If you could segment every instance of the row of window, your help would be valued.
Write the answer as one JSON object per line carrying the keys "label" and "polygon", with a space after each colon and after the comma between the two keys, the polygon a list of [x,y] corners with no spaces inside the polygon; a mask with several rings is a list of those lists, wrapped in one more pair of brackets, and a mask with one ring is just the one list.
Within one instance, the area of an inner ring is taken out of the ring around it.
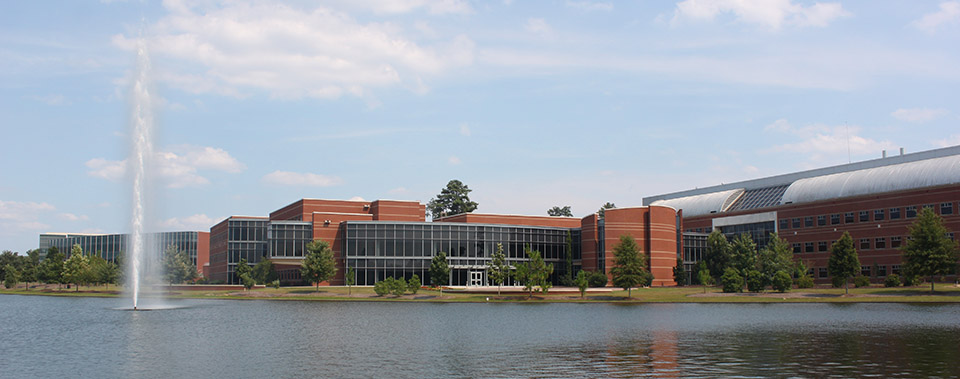
{"label": "row of window", "polygon": [[[802,253],[825,252],[829,251],[834,241],[821,241],[817,242],[792,243],[793,252],[797,254]],[[887,237],[877,237],[872,240],[869,238],[861,238],[857,246],[858,250],[883,249],[887,249]],[[902,236],[894,236],[889,239],[889,247],[894,249],[902,247]],[[949,233],[947,237],[953,238],[953,233]]]}
{"label": "row of window", "polygon": [[[918,213],[918,206],[907,206],[903,208],[897,207],[885,209],[863,210],[856,212],[852,212],[838,213],[829,215],[818,215],[815,222],[813,216],[791,218],[793,219],[784,218],[779,220],[779,230],[804,228],[828,225],[828,216],[829,218],[829,225],[849,224],[859,222],[870,222],[872,213],[872,221],[897,220],[903,217],[908,218],[915,218]],[[940,204],[939,209],[939,215],[952,215],[954,212],[954,203],[950,202],[945,202]],[[936,210],[935,204],[927,204],[922,207]]]}
{"label": "row of window", "polygon": [[[874,273],[874,268],[871,266],[862,265],[860,275],[867,277],[884,277],[888,275],[887,266],[885,265],[880,265],[876,266],[876,270]],[[807,273],[812,276],[816,269],[818,278],[828,278],[829,276],[828,269],[825,267],[815,268],[811,268]],[[901,275],[901,265],[890,265],[890,274]]]}

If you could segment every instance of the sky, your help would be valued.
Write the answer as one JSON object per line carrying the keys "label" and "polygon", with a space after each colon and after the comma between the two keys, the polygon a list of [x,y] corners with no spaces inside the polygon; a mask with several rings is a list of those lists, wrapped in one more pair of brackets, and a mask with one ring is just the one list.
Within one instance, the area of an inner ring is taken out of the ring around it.
{"label": "sky", "polygon": [[302,198],[431,200],[452,178],[468,184],[478,212],[544,215],[551,206],[571,205],[575,217],[588,216],[609,200],[620,207],[641,205],[642,197],[881,157],[881,150],[915,152],[960,144],[960,1],[814,1],[792,0],[570,1],[368,0],[296,1],[79,1],[2,2],[0,11],[0,249],[22,252],[37,247],[40,232],[128,233],[132,187],[127,163],[131,148],[131,94],[138,41],[147,46],[156,149],[149,217],[155,230],[205,230],[230,215],[263,215]]}

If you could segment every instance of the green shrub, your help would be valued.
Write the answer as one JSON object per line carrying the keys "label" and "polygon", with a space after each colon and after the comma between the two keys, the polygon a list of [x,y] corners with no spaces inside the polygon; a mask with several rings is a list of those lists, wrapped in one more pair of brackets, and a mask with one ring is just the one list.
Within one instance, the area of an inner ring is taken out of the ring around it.
{"label": "green shrub", "polygon": [[842,278],[837,276],[833,276],[832,278],[831,276],[831,283],[834,288],[843,288],[846,282],[845,278]]}
{"label": "green shrub", "polygon": [[251,289],[256,283],[255,279],[254,279],[248,274],[242,274],[240,278],[243,285],[245,289]]}
{"label": "green shrub", "polygon": [[813,288],[814,286],[814,281],[812,277],[808,275],[804,275],[797,279],[797,287],[802,289],[809,288]]}
{"label": "green shrub", "polygon": [[411,293],[415,295],[418,291],[420,288],[422,284],[420,279],[418,275],[414,274],[410,279],[408,283],[407,288]]}
{"label": "green shrub", "polygon": [[790,276],[786,271],[781,270],[776,272],[772,280],[772,288],[777,291],[783,293],[790,289],[792,284],[792,280]]}
{"label": "green shrub", "polygon": [[897,287],[901,285],[900,277],[896,274],[892,274],[888,276],[887,276],[884,281],[884,286],[887,287]]}
{"label": "green shrub", "polygon": [[600,271],[595,271],[589,273],[588,279],[590,287],[606,287],[608,280],[606,274]]}
{"label": "green shrub", "polygon": [[390,278],[391,280],[389,284],[390,288],[390,293],[396,296],[403,296],[407,292],[408,282],[402,279]]}
{"label": "green shrub", "polygon": [[764,280],[763,276],[759,271],[755,270],[749,270],[746,274],[746,283],[747,287],[750,292],[762,292],[764,289]]}
{"label": "green shrub", "polygon": [[721,283],[723,288],[723,292],[726,293],[742,292],[744,284],[742,278],[739,274],[737,270],[732,268],[727,268],[724,273],[721,277]]}
{"label": "green shrub", "polygon": [[870,281],[868,277],[860,275],[862,276],[859,276],[855,277],[854,282],[856,288],[867,287],[871,286],[870,285]]}
{"label": "green shrub", "polygon": [[279,279],[278,279],[271,282],[271,286],[275,288],[275,289],[279,289],[280,285],[280,283]]}
{"label": "green shrub", "polygon": [[913,275],[909,275],[905,274],[902,278],[903,284],[903,286],[907,287],[911,286],[915,286],[919,285],[923,283],[922,279],[917,276]]}
{"label": "green shrub", "polygon": [[652,273],[646,270],[643,270],[640,275],[641,277],[640,281],[638,284],[639,287],[647,287],[651,286],[654,277]]}
{"label": "green shrub", "polygon": [[379,296],[384,296],[390,292],[389,282],[388,284],[387,281],[388,280],[393,278],[387,278],[386,280],[382,280],[375,283],[374,285],[374,289],[375,293]]}

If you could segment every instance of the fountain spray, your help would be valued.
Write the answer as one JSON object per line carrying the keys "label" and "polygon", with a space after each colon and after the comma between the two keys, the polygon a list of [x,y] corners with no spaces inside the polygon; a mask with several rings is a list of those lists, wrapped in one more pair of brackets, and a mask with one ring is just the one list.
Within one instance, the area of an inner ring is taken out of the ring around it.
{"label": "fountain spray", "polygon": [[148,89],[148,81],[150,66],[145,39],[139,38],[137,45],[137,69],[132,94],[132,139],[132,149],[128,165],[133,175],[133,188],[132,211],[129,264],[128,271],[129,284],[132,292],[133,309],[137,311],[140,295],[146,257],[145,252],[146,248],[144,228],[145,220],[145,192],[147,188],[146,182],[147,178],[146,172],[153,156],[152,138],[153,118],[151,110],[151,95]]}

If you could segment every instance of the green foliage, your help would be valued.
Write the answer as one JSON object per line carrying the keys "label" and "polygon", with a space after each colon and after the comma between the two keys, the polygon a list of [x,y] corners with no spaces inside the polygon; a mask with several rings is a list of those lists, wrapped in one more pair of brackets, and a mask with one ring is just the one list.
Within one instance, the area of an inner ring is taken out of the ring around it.
{"label": "green foliage", "polygon": [[834,288],[838,288],[843,287],[847,284],[847,278],[846,278],[835,276],[836,277],[831,277],[831,283]]}
{"label": "green foliage", "polygon": [[737,270],[731,267],[726,269],[721,277],[721,282],[723,289],[723,293],[729,293],[742,292],[744,284],[744,281]]}
{"label": "green foliage", "polygon": [[431,279],[431,284],[436,287],[440,287],[441,293],[442,295],[442,286],[447,285],[449,280],[449,266],[447,261],[446,252],[439,252],[431,259],[431,264],[428,271]]}
{"label": "green foliage", "polygon": [[416,274],[414,274],[409,280],[407,284],[407,290],[412,294],[416,295],[419,290],[422,284],[420,277]]}
{"label": "green foliage", "polygon": [[457,214],[473,212],[479,204],[470,200],[468,195],[471,191],[468,186],[457,180],[451,180],[441,192],[433,199],[431,199],[427,205],[427,209],[433,219]]}
{"label": "green foliage", "polygon": [[251,275],[252,270],[248,262],[245,258],[241,258],[236,267],[235,272],[235,277],[242,282],[242,277],[245,275]]}
{"label": "green foliage", "polygon": [[710,286],[714,284],[714,280],[713,276],[711,276],[710,272],[707,268],[705,263],[701,260],[700,269],[698,273],[697,278],[700,285],[706,286]]}
{"label": "green foliage", "polygon": [[[803,277],[808,275],[809,268],[809,264],[798,259],[793,267],[794,269],[794,275],[798,280]],[[811,280],[812,282],[812,277]]]}
{"label": "green foliage", "polygon": [[497,243],[496,250],[492,255],[491,260],[488,264],[487,270],[487,274],[491,281],[498,285],[498,297],[500,294],[501,286],[509,277],[511,273],[510,271],[510,267],[503,252],[503,247],[501,243]]}
{"label": "green foliage", "polygon": [[900,277],[896,274],[891,274],[886,277],[884,281],[884,286],[887,287],[899,287],[901,284]]}
{"label": "green foliage", "polygon": [[831,254],[828,263],[828,272],[834,279],[832,280],[834,284],[842,281],[846,293],[848,294],[847,279],[856,276],[860,269],[860,263],[856,249],[854,247],[853,240],[848,232],[844,232],[842,236],[831,246]]}
{"label": "green foliage", "polygon": [[866,287],[870,287],[870,282],[869,277],[865,276],[859,275],[854,278],[854,283],[856,288]]}
{"label": "green foliage", "polygon": [[19,281],[20,277],[19,273],[13,265],[9,263],[3,266],[4,278],[4,284],[5,288],[9,289],[15,287]]}
{"label": "green foliage", "polygon": [[[186,252],[178,249],[176,245],[171,244],[165,251],[163,260],[164,280],[171,284],[177,284],[195,280],[199,277],[196,267],[190,259]],[[241,278],[245,275],[250,276],[250,269],[245,259],[242,258],[236,269],[236,275]]]}
{"label": "green foliage", "polygon": [[813,288],[814,286],[814,281],[812,277],[808,275],[804,274],[797,279],[797,287],[802,289],[809,288]]}
{"label": "green foliage", "polygon": [[719,230],[714,229],[707,238],[707,243],[704,260],[712,278],[720,278],[731,263],[732,259],[730,245],[725,236]]}
{"label": "green foliage", "polygon": [[558,206],[553,207],[547,211],[548,215],[554,217],[573,217],[571,206],[567,205],[562,207]]}
{"label": "green foliage", "polygon": [[320,283],[331,279],[335,276],[337,269],[333,251],[328,242],[320,240],[316,240],[306,244],[307,255],[301,264],[301,276],[307,281],[316,285],[316,289],[318,292]]}
{"label": "green foliage", "polygon": [[279,289],[280,285],[280,281],[279,279],[275,279],[270,283],[270,287],[271,286],[276,289]]}
{"label": "green foliage", "polygon": [[19,260],[17,254],[8,250],[4,250],[0,255],[0,278],[6,277],[6,267],[9,266],[12,268],[16,269]]}
{"label": "green foliage", "polygon": [[929,277],[931,285],[931,292],[934,291],[934,279],[939,276],[951,275],[956,272],[958,252],[958,243],[947,237],[948,230],[943,224],[943,219],[930,208],[924,208],[909,229],[909,237],[902,249],[904,271],[912,275]]}
{"label": "green foliage", "polygon": [[683,286],[687,284],[687,277],[686,273],[682,259],[678,257],[676,263],[675,267],[673,269],[673,273],[674,279],[678,286]]}
{"label": "green foliage", "polygon": [[909,274],[911,273],[906,273],[902,276],[903,286],[906,287],[910,287],[919,285],[923,283],[919,276],[914,275]]}
{"label": "green foliage", "polygon": [[256,286],[256,281],[249,273],[245,273],[240,276],[240,280],[245,289],[247,290],[251,289],[255,284]]}
{"label": "green foliage", "polygon": [[388,280],[394,279],[391,277],[384,280],[379,281],[374,284],[374,292],[379,296],[384,296],[390,293],[391,286]]}
{"label": "green foliage", "polygon": [[777,291],[782,293],[788,291],[791,287],[792,283],[792,279],[786,271],[782,270],[776,272],[773,277],[771,285],[773,289]]}
{"label": "green foliage", "polygon": [[525,253],[528,258],[526,262],[521,263],[517,265],[516,276],[517,280],[524,285],[524,289],[529,292],[529,297],[532,298],[534,289],[537,288],[545,293],[548,291],[551,285],[549,278],[555,269],[552,264],[549,265],[545,263],[539,251],[531,249],[529,245],[525,247]]}
{"label": "green foliage", "polygon": [[354,269],[348,267],[345,276],[345,283],[348,287],[348,295],[352,295],[352,288],[356,283],[356,274]]}
{"label": "green foliage", "polygon": [[391,277],[389,281],[390,293],[398,297],[403,296],[407,292],[408,286],[408,282],[402,279],[393,278]]}
{"label": "green foliage", "polygon": [[731,257],[731,267],[735,268],[742,273],[745,273],[756,268],[757,262],[757,246],[748,233],[742,233],[734,239],[730,245]]}
{"label": "green foliage", "polygon": [[645,257],[640,251],[640,249],[633,237],[627,235],[623,235],[619,237],[620,243],[613,249],[614,261],[614,266],[611,270],[612,278],[614,285],[628,291],[628,297],[631,297],[631,288],[640,284],[645,279],[642,275],[645,271]]}
{"label": "green foliage", "polygon": [[251,276],[260,284],[266,284],[278,279],[278,274],[276,271],[275,266],[271,260],[264,258],[253,267]]}
{"label": "green foliage", "polygon": [[770,237],[770,242],[758,253],[758,264],[759,270],[763,276],[764,285],[772,284],[773,279],[777,272],[783,271],[788,273],[792,271],[795,266],[793,259],[792,247],[785,239],[781,239],[775,232]]}
{"label": "green foliage", "polygon": [[615,209],[616,207],[615,203],[610,202],[606,202],[605,204],[601,206],[597,213],[598,213],[598,219],[602,221],[605,217],[605,210],[610,209]]}
{"label": "green foliage", "polygon": [[565,245],[565,270],[563,278],[563,285],[568,286],[573,285],[573,241],[571,232],[568,230],[566,234]]}
{"label": "green foliage", "polygon": [[598,270],[599,271],[594,271],[589,273],[588,279],[590,287],[604,287],[608,284],[608,279],[607,275],[603,272]]}
{"label": "green foliage", "polygon": [[78,291],[81,284],[86,284],[89,280],[89,266],[87,257],[83,255],[82,250],[78,244],[75,244],[71,250],[71,255],[64,264],[63,279],[65,283],[72,283],[76,285]]}
{"label": "green foliage", "polygon": [[574,280],[575,284],[578,288],[581,294],[581,298],[585,298],[585,293],[589,285],[588,275],[589,274],[585,271],[580,270]]}
{"label": "green foliage", "polygon": [[120,276],[120,269],[118,265],[112,262],[106,260],[96,255],[89,257],[90,281],[96,284],[117,284]]}
{"label": "green foliage", "polygon": [[38,281],[39,273],[39,260],[38,249],[28,250],[27,255],[18,256],[19,265],[16,267],[19,274],[19,281],[24,282],[26,290],[29,290],[29,283]]}
{"label": "green foliage", "polygon": [[61,284],[65,283],[63,279],[64,266],[66,258],[64,253],[60,252],[56,247],[51,247],[48,251],[46,258],[42,261],[39,273],[40,281],[50,284]]}
{"label": "green foliage", "polygon": [[765,287],[765,282],[763,274],[760,271],[753,269],[746,271],[746,279],[747,289],[751,292],[762,292]]}

